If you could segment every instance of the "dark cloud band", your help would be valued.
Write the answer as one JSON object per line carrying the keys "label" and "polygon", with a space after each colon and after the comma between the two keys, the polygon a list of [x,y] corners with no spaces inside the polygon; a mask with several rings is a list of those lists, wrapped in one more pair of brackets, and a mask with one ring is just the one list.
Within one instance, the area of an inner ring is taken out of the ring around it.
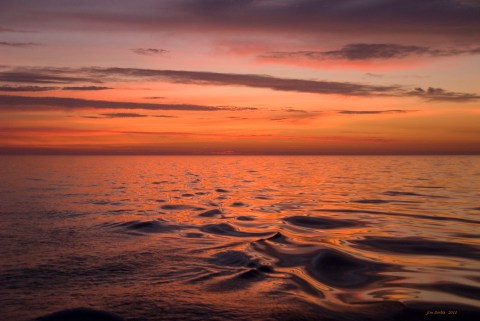
{"label": "dark cloud band", "polygon": [[426,47],[411,45],[387,44],[376,44],[359,43],[355,44],[348,44],[337,50],[327,51],[305,51],[283,52],[282,51],[270,52],[260,56],[260,58],[277,59],[293,59],[324,60],[348,60],[352,61],[373,60],[378,60],[399,59],[414,56],[444,57],[462,55],[473,55],[480,54],[480,48],[450,49],[437,49]]}
{"label": "dark cloud band", "polygon": [[379,86],[345,82],[339,82],[315,80],[307,80],[275,77],[266,75],[223,73],[199,71],[160,70],[127,68],[91,68],[83,70],[93,76],[110,77],[147,78],[186,84],[210,85],[225,86],[229,85],[234,86],[243,86],[257,88],[265,88],[280,91],[287,91],[322,94],[335,94],[360,96],[381,95],[390,95],[397,92],[400,88],[399,86]]}
{"label": "dark cloud band", "polygon": [[63,90],[67,90],[82,91],[92,91],[105,90],[114,89],[110,87],[100,86],[70,86],[68,87],[63,87]]}
{"label": "dark cloud band", "polygon": [[[100,100],[92,100],[73,98],[49,97],[30,97],[20,96],[0,95],[0,110],[12,111],[31,110],[68,109],[72,110],[77,109],[127,109],[150,110],[168,110],[191,111],[208,111],[231,110],[234,108],[197,105],[181,104],[157,104],[145,103],[123,102],[108,101]],[[240,107],[236,107],[236,109],[243,109]]]}
{"label": "dark cloud band", "polygon": [[57,87],[39,86],[0,86],[0,92],[37,92],[48,91],[58,89]]}
{"label": "dark cloud band", "polygon": [[54,0],[32,1],[3,0],[0,9],[0,21],[12,28],[21,29],[41,26],[48,29],[104,30],[122,31],[126,30],[159,31],[169,30],[199,32],[211,31],[222,32],[248,32],[253,30],[257,33],[292,33],[309,35],[322,33],[351,34],[382,34],[407,35],[414,37],[441,35],[443,39],[468,39],[478,41],[480,8],[478,1],[468,0],[384,0],[380,1],[336,0],[285,0],[281,1],[257,0],[234,1],[228,0],[167,0],[163,1],[141,0],[132,2],[128,0],[85,0],[80,3]]}
{"label": "dark cloud band", "polygon": [[24,48],[31,47],[40,46],[40,44],[31,42],[27,43],[15,42],[0,42],[0,46],[15,47],[20,48]]}
{"label": "dark cloud band", "polygon": [[440,88],[423,91],[419,89],[411,90],[398,85],[376,85],[357,83],[275,77],[267,75],[249,74],[224,73],[201,71],[162,70],[152,69],[124,68],[102,68],[91,67],[78,69],[38,68],[33,69],[23,68],[18,68],[0,73],[0,80],[7,82],[42,83],[85,82],[89,79],[98,82],[144,80],[174,82],[172,83],[219,86],[238,86],[269,89],[279,91],[320,94],[335,94],[349,96],[366,96],[419,97],[429,100],[466,102],[479,99],[480,96],[476,94],[451,92]]}
{"label": "dark cloud band", "polygon": [[85,77],[69,76],[68,74],[72,72],[71,70],[67,69],[62,72],[49,68],[42,69],[40,68],[34,68],[26,70],[25,68],[19,68],[22,70],[15,69],[13,70],[0,72],[0,81],[4,82],[13,83],[23,83],[46,84],[68,84],[82,82],[96,83],[101,82],[95,79]]}

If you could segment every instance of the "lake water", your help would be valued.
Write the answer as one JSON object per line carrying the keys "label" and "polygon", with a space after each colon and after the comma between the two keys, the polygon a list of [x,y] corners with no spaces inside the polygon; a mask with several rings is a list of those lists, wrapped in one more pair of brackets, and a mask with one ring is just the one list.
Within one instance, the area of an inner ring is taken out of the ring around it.
{"label": "lake water", "polygon": [[127,320],[437,320],[444,318],[466,320],[480,316],[480,156],[114,156],[1,156],[0,162],[0,313],[2,320],[34,320],[58,311],[81,307],[109,312]]}

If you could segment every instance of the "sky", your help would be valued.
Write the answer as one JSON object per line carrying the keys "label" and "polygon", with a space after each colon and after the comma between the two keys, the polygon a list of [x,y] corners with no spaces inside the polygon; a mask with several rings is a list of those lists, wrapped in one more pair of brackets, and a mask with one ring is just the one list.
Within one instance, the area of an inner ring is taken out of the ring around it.
{"label": "sky", "polygon": [[203,155],[260,154],[480,154],[480,0],[135,0],[41,0],[0,0],[0,154],[198,154]]}

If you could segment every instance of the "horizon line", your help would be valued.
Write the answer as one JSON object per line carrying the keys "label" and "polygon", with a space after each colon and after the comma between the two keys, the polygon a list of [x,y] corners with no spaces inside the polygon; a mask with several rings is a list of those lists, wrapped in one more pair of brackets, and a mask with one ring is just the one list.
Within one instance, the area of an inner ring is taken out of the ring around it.
{"label": "horizon line", "polygon": [[56,153],[28,152],[6,153],[0,152],[0,157],[3,156],[480,156],[480,152],[470,153],[446,153],[448,152],[440,153],[235,153],[237,154],[229,153],[222,154],[222,153],[169,153],[89,153],[81,152],[77,153],[73,152]]}

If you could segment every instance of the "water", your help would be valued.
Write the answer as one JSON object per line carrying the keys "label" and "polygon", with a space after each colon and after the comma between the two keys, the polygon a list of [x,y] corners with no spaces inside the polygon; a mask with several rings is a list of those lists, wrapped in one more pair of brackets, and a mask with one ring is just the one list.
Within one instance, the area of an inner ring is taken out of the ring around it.
{"label": "water", "polygon": [[214,156],[210,157],[145,156],[5,156],[0,159],[0,314],[3,320],[32,320],[60,310],[83,307],[110,312],[129,320],[408,320],[438,319],[442,310],[451,318],[478,317],[480,304],[480,249],[479,245],[480,207],[480,156],[413,157],[335,156],[328,157],[302,156]]}

